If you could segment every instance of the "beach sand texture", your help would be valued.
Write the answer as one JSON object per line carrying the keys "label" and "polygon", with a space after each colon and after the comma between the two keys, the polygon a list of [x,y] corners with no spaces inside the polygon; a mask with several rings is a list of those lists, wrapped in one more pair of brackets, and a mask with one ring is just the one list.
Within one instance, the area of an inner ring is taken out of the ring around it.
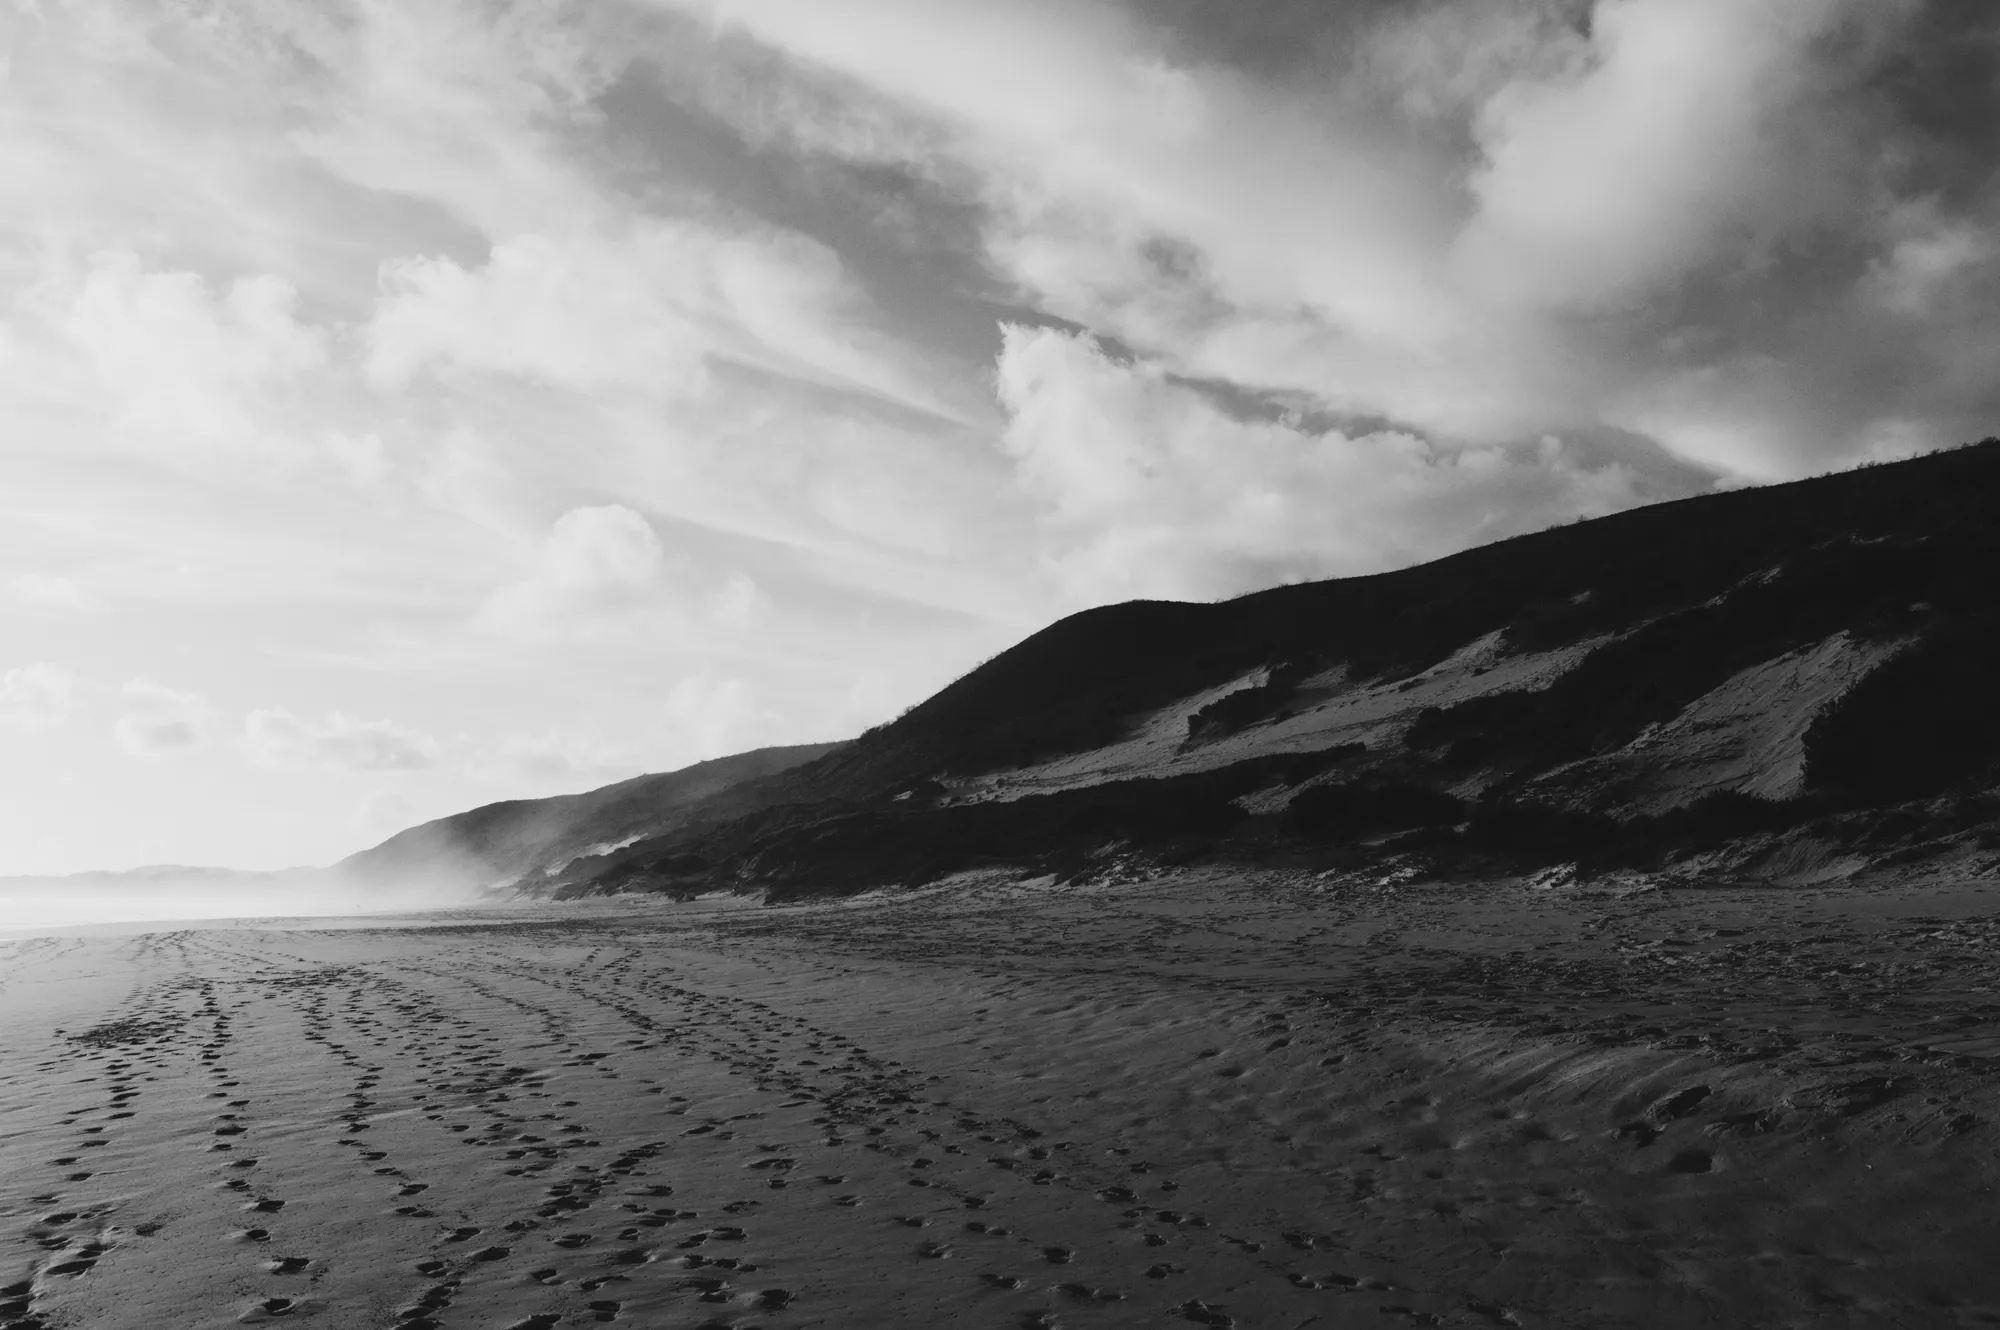
{"label": "beach sand texture", "polygon": [[1877,889],[1577,889],[1185,872],[1095,887],[968,877],[930,889],[778,909],[608,902],[463,915],[18,937],[0,947],[0,1326],[187,1329],[284,1320],[324,1327],[846,1327],[1968,1325],[2000,1323],[1993,1058],[2000,1055],[1992,889],[1979,882]]}

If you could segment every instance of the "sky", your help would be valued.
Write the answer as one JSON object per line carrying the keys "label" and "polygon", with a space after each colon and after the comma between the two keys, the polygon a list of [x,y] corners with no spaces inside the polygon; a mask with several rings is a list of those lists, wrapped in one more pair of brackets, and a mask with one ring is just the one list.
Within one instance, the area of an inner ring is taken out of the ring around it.
{"label": "sky", "polygon": [[1982,0],[317,0],[313,0],[0,0],[0,875],[185,863],[253,869],[332,861],[413,823],[491,801],[575,790],[756,746],[850,737],[1067,612],[1134,597],[1213,599],[1283,582],[1369,573],[1648,502],[1903,457],[2000,431],[2000,16]]}

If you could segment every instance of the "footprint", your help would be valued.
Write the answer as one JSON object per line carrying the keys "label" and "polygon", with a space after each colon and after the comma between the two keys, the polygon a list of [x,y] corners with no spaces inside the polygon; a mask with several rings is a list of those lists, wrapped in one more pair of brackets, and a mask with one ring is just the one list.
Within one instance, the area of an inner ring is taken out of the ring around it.
{"label": "footprint", "polygon": [[1058,1286],[1061,1293],[1075,1301],[1104,1303],[1122,1301],[1125,1295],[1114,1290],[1093,1287],[1080,1283],[1071,1282]]}
{"label": "footprint", "polygon": [[1688,1174],[1708,1173],[1714,1169],[1713,1156],[1707,1151],[1696,1149],[1682,1151],[1673,1156],[1666,1167],[1669,1172]]}

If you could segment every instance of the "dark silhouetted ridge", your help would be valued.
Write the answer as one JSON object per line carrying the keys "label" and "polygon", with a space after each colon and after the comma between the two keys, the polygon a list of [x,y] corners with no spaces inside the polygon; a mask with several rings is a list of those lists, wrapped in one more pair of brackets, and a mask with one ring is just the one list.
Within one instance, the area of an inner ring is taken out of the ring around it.
{"label": "dark silhouetted ridge", "polygon": [[517,878],[642,835],[656,835],[710,818],[737,817],[759,806],[754,789],[746,792],[745,785],[824,755],[840,745],[820,744],[762,749],[703,762],[670,773],[645,775],[581,794],[495,803],[408,829],[335,865],[332,872],[361,880],[442,879],[483,887]]}
{"label": "dark silhouetted ridge", "polygon": [[[405,834],[417,859],[435,847],[564,893],[761,889],[780,896],[927,880],[982,865],[1080,874],[1210,857],[1360,865],[1407,859],[1439,872],[1622,871],[1807,877],[1893,863],[1955,862],[2000,848],[2000,704],[2000,441],[1790,484],[1677,501],[1516,538],[1397,572],[1276,588],[1217,604],[1133,602],[1070,615],[848,745],[661,777],[534,808],[501,804]],[[369,855],[398,863],[400,837]],[[562,829],[588,809],[591,833]]]}

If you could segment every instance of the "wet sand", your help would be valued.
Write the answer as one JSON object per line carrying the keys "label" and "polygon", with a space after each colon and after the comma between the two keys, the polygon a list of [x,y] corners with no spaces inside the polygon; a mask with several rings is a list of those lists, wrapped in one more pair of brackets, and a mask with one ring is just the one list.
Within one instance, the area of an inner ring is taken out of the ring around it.
{"label": "wet sand", "polygon": [[1100,887],[971,880],[941,888],[784,909],[595,903],[494,913],[0,938],[0,1327],[193,1327],[296,1320],[322,1327],[1400,1326],[1950,1326],[2000,1323],[1994,1058],[2000,1058],[1999,882],[1817,890],[1479,887],[1192,872]]}

